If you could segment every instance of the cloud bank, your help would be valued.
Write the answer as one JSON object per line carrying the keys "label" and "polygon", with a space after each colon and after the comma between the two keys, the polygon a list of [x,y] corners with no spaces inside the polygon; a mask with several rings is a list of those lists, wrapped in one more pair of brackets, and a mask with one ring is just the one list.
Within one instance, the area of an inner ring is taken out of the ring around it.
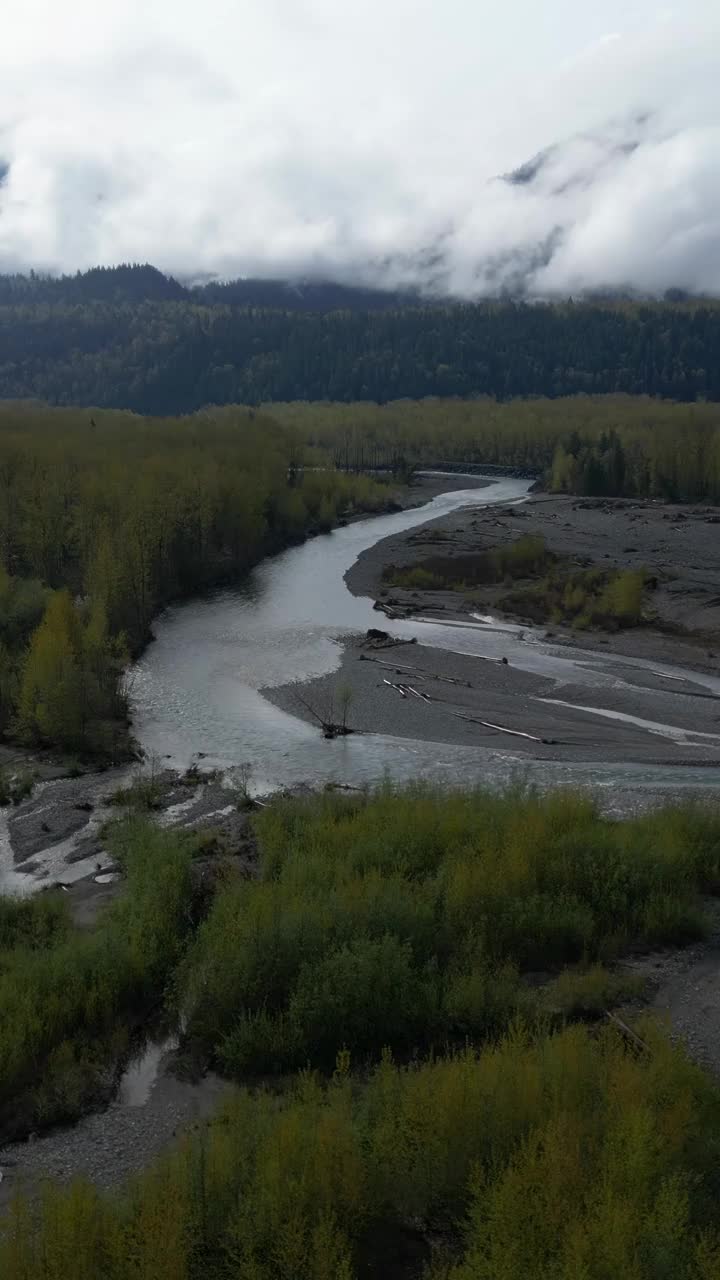
{"label": "cloud bank", "polygon": [[149,261],[176,275],[323,277],[395,287],[413,286],[470,297],[520,290],[541,296],[620,286],[656,293],[672,287],[720,294],[720,91],[717,82],[720,18],[715,0],[690,0],[675,11],[644,0],[607,0],[600,13],[582,14],[570,1],[491,0],[259,0],[66,0],[6,0],[0,56],[0,270],[68,271],[123,261]]}

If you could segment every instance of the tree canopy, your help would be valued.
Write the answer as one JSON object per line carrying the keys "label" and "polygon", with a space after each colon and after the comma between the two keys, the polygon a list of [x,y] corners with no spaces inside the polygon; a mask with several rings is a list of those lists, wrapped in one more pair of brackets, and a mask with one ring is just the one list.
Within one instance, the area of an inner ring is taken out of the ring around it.
{"label": "tree canopy", "polygon": [[276,281],[240,281],[187,287],[146,265],[94,270],[74,277],[0,276],[0,398],[36,397],[57,404],[101,405],[155,414],[190,413],[206,405],[294,400],[385,401],[406,397],[487,395],[499,398],[609,393],[645,394],[687,401],[720,399],[720,309],[711,301],[644,303],[628,302],[533,304],[510,302],[455,303],[326,284],[291,285]]}

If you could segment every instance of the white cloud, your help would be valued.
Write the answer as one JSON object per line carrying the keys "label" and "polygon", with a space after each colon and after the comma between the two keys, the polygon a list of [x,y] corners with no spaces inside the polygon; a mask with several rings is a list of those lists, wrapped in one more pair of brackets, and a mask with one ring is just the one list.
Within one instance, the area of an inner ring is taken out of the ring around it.
{"label": "white cloud", "polygon": [[[0,192],[0,269],[35,267],[68,270],[124,260],[149,260],[174,273],[265,274],[322,273],[403,283],[429,279],[419,262],[428,246],[442,244],[444,282],[465,295],[509,286],[522,274],[537,292],[629,283],[652,290],[677,285],[720,292],[720,94],[715,86],[720,27],[715,0],[696,0],[673,12],[648,0],[608,0],[600,12],[582,13],[572,0],[509,0],[270,0],[65,0],[5,0],[0,57],[0,158],[11,166]],[[513,185],[495,180],[550,143],[558,143],[531,183]]]}

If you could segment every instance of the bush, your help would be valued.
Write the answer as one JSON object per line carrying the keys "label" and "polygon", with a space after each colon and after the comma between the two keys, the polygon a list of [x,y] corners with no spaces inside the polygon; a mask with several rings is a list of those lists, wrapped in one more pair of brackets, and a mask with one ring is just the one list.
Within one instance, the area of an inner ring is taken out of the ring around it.
{"label": "bush", "polygon": [[82,1185],[48,1189],[38,1212],[16,1201],[0,1239],[0,1272],[5,1280],[135,1280],[141,1276],[161,1280],[348,1280],[426,1275],[434,1280],[556,1280],[704,1280],[717,1275],[720,1245],[716,1227],[719,1090],[649,1023],[639,1028],[651,1051],[637,1056],[611,1027],[592,1035],[580,1026],[534,1040],[520,1027],[479,1057],[472,1051],[410,1069],[397,1066],[387,1054],[365,1082],[352,1081],[344,1054],[327,1089],[305,1072],[280,1096],[239,1091],[226,1102],[206,1132],[193,1133],[113,1200]]}
{"label": "bush", "polygon": [[[64,903],[51,894],[24,903],[0,899],[0,1129],[14,1132],[33,1118],[47,1122],[49,1101],[60,1097],[62,1117],[67,1114],[67,1094],[77,1090],[85,1073],[95,1092],[99,1072],[104,1068],[103,1053],[112,1052],[120,1021],[130,1012],[135,1016],[160,995],[179,957],[182,942],[190,926],[190,845],[187,839],[144,825],[136,819],[115,833],[111,847],[126,869],[127,891],[105,912],[92,932],[76,932],[70,928]],[[19,1094],[32,1096],[19,1107]]]}
{"label": "bush", "polygon": [[[289,1069],[308,1062],[326,1069],[342,1045],[361,1057],[375,1058],[386,1043],[400,1052],[497,1035],[517,1013],[543,1012],[545,1003],[522,983],[523,973],[611,959],[632,944],[683,941],[703,934],[698,892],[717,886],[720,869],[720,818],[710,810],[687,808],[621,822],[601,818],[590,799],[568,792],[540,797],[532,794],[440,793],[414,786],[398,793],[388,789],[366,799],[324,795],[306,802],[278,803],[255,819],[261,847],[261,882],[223,885],[179,970],[179,997],[191,1037],[235,1075]],[[567,1013],[585,1015],[581,1002],[567,1001]]]}
{"label": "bush", "polygon": [[493,584],[536,575],[555,562],[556,557],[548,550],[542,537],[526,535],[507,545],[490,549],[485,552],[454,557],[429,557],[421,565],[401,567],[389,564],[383,572],[383,580],[396,587],[432,590],[469,590],[480,585]]}
{"label": "bush", "polygon": [[643,621],[643,612],[646,576],[644,571],[606,571],[598,569],[578,570],[564,565],[556,567],[552,573],[531,586],[513,591],[498,602],[500,607],[508,612],[530,617],[539,623],[568,624],[578,630],[593,627],[611,631],[637,626]]}
{"label": "bush", "polygon": [[541,995],[542,1005],[551,1014],[567,1018],[593,1018],[626,1001],[639,1000],[645,989],[645,980],[634,975],[608,971],[599,964],[588,969],[567,969],[543,988]]}

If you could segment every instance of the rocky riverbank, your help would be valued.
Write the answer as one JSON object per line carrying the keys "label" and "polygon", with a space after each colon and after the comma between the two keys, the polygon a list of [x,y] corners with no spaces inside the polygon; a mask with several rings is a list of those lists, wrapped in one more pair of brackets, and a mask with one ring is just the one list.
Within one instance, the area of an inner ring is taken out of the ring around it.
{"label": "rocky riverbank", "polygon": [[[418,646],[371,654],[361,636],[346,642],[339,671],[304,684],[264,690],[268,700],[310,722],[342,697],[351,707],[349,723],[359,732],[491,748],[517,758],[717,766],[720,762],[720,671],[715,646],[720,637],[720,566],[713,551],[717,513],[704,507],[679,508],[644,502],[577,499],[540,494],[519,505],[465,509],[386,539],[362,553],[344,579],[352,594],[376,598],[379,624],[403,639],[410,619]],[[583,566],[599,564],[615,570],[642,564],[657,582],[651,601],[657,622],[612,633],[543,627],[499,612],[496,600],[507,587],[480,589],[469,601],[466,592],[389,588],[384,577],[390,565],[419,566],[431,555],[461,558],[509,544],[526,533],[543,538],[551,552]],[[438,623],[454,625],[453,652],[444,647]]]}

